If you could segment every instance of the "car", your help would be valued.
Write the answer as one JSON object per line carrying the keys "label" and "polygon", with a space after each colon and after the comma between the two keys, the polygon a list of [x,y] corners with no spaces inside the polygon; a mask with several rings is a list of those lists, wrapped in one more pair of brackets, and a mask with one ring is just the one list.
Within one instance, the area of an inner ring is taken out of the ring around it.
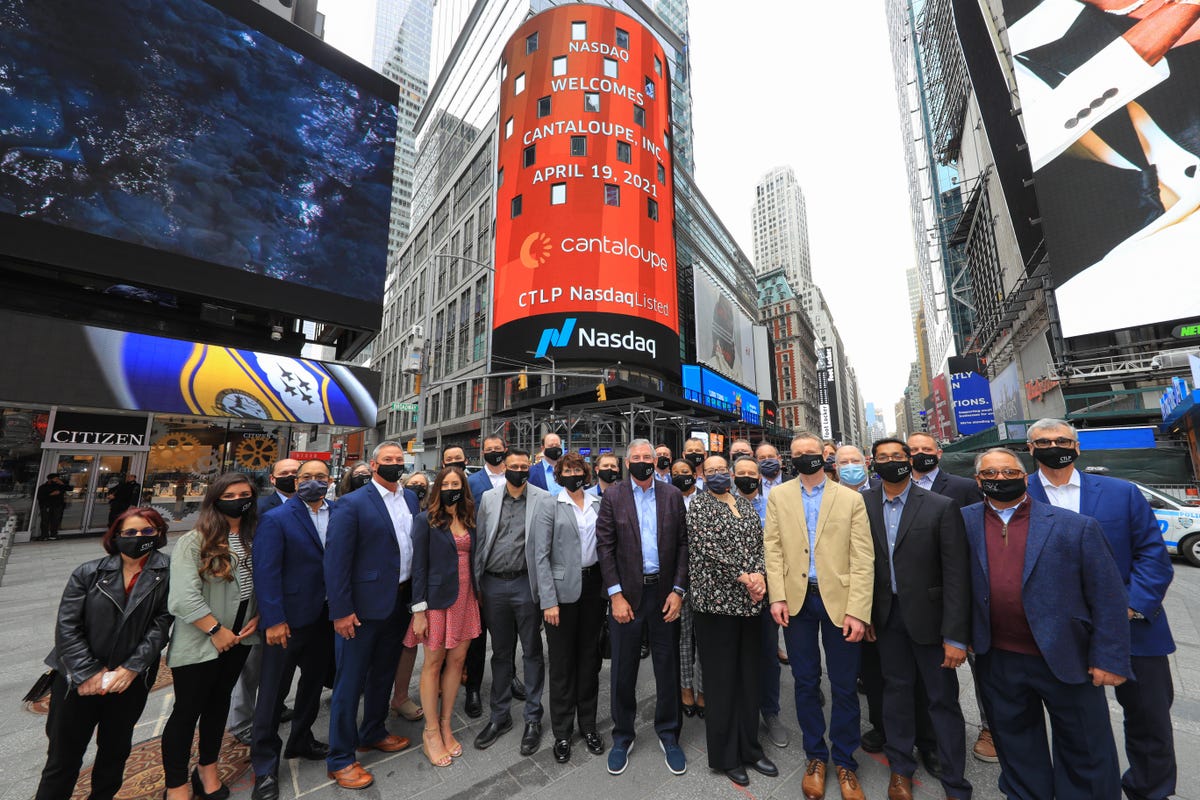
{"label": "car", "polygon": [[1161,491],[1137,482],[1133,482],[1150,504],[1159,525],[1160,530],[1169,553],[1183,557],[1190,565],[1200,567],[1200,507],[1188,505]]}

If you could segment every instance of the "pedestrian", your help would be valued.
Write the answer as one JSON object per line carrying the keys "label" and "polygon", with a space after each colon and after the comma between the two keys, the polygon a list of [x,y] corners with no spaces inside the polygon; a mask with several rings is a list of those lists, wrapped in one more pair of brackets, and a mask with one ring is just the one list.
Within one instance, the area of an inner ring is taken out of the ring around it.
{"label": "pedestrian", "polygon": [[191,791],[198,800],[224,800],[230,792],[218,775],[217,764],[232,692],[253,644],[259,643],[257,606],[253,591],[252,546],[256,520],[256,490],[248,477],[239,473],[225,473],[211,482],[201,503],[195,528],[177,541],[171,558],[169,608],[175,619],[167,654],[167,664],[171,668],[175,693],[175,703],[163,730],[161,744],[167,800],[189,800],[188,766],[194,738],[199,727],[198,765],[191,773]]}
{"label": "pedestrian", "polygon": [[369,484],[372,479],[372,472],[367,462],[358,461],[352,469],[345,472],[337,488],[337,496],[340,498]]}
{"label": "pedestrian", "polygon": [[110,528],[115,520],[128,509],[140,503],[141,488],[134,473],[130,472],[124,476],[123,480],[118,476],[120,482],[109,490],[108,496],[109,504],[108,523]]}
{"label": "pedestrian", "polygon": [[[749,785],[746,765],[769,777],[778,777],[778,769],[763,751],[758,739],[763,640],[762,613],[766,591],[762,523],[750,500],[731,491],[734,482],[724,456],[710,456],[703,465],[706,488],[687,509],[689,595],[694,608],[697,649],[711,688],[707,703],[706,736],[709,768],[723,773],[738,786]],[[735,466],[740,469],[750,466],[757,472],[757,463],[752,459],[741,459]]]}
{"label": "pedestrian", "polygon": [[464,751],[452,732],[453,708],[461,682],[464,663],[470,643],[481,633],[480,611],[474,586],[472,563],[476,547],[475,504],[467,485],[467,473],[459,466],[445,466],[435,476],[429,498],[428,510],[415,517],[413,529],[413,589],[412,620],[404,642],[406,647],[424,646],[424,658],[420,679],[421,706],[435,716],[427,716],[423,736],[423,751],[433,766],[446,767]]}
{"label": "pedestrian", "polygon": [[67,800],[73,793],[85,753],[95,733],[97,750],[91,777],[90,799],[111,800],[122,785],[125,764],[131,750],[133,729],[143,710],[160,663],[160,653],[167,640],[172,618],[168,608],[169,558],[160,551],[167,541],[167,524],[157,512],[148,508],[133,508],[116,517],[101,541],[107,556],[81,564],[72,573],[59,606],[55,632],[55,647],[44,661],[54,671],[46,729],[49,742],[47,757],[34,800]]}
{"label": "pedestrian", "polygon": [[622,474],[620,460],[617,456],[611,453],[602,454],[597,460],[595,467],[596,484],[588,489],[588,493],[600,497],[612,486],[621,480]]}
{"label": "pedestrian", "polygon": [[69,489],[61,475],[52,472],[43,484],[36,490],[36,499],[39,511],[39,541],[57,540],[60,527],[65,507],[66,495]]}
{"label": "pedestrian", "polygon": [[423,472],[415,472],[406,479],[403,483],[404,488],[414,494],[417,498],[420,510],[424,510],[426,508],[430,484],[428,477]]}
{"label": "pedestrian", "polygon": [[[680,666],[681,710],[684,716],[690,718],[694,717],[705,718],[705,704],[703,686],[703,670],[696,655],[694,628],[694,615],[690,597],[685,595],[681,606],[680,621]],[[692,466],[690,461],[679,459],[672,466],[672,484],[682,493],[686,511],[699,492],[697,486],[702,468]]]}

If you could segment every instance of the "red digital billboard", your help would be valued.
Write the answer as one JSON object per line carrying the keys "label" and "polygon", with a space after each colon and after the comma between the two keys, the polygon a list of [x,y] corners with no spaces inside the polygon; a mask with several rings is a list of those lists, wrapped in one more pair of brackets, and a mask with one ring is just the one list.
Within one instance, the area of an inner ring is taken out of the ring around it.
{"label": "red digital billboard", "polygon": [[652,33],[631,17],[606,7],[566,4],[538,14],[521,27],[506,44],[501,61],[493,350],[499,358],[528,363],[531,355],[566,361],[644,364],[677,375],[679,368],[678,320],[668,57]]}

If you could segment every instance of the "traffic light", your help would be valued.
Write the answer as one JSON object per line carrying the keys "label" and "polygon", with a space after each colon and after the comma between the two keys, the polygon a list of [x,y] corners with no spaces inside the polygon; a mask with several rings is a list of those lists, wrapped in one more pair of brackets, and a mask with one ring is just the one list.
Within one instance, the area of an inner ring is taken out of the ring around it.
{"label": "traffic light", "polygon": [[519,373],[517,382],[519,391],[523,391],[527,390],[528,386],[528,377],[526,371],[522,369],[521,373]]}
{"label": "traffic light", "polygon": [[596,396],[598,402],[607,402],[607,392],[605,383],[601,382],[596,385]]}

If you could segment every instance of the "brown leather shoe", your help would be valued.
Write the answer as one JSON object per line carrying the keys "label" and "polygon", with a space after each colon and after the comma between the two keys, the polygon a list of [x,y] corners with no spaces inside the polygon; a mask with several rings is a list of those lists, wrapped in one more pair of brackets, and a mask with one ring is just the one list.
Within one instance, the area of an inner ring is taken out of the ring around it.
{"label": "brown leather shoe", "polygon": [[341,788],[357,790],[366,788],[372,785],[374,781],[373,775],[362,767],[360,763],[356,762],[335,772],[327,772],[328,777],[336,782]]}
{"label": "brown leather shoe", "polygon": [[859,783],[855,772],[842,767],[837,767],[837,775],[843,800],[866,800],[865,794],[862,789]]}
{"label": "brown leather shoe", "polygon": [[823,800],[825,795],[826,775],[826,765],[823,761],[812,759],[807,761],[804,779],[802,783],[802,790],[805,800]]}
{"label": "brown leather shoe", "polygon": [[999,759],[997,753],[990,730],[986,729],[982,729],[972,751],[975,758],[982,761],[990,763],[998,763]]}
{"label": "brown leather shoe", "polygon": [[888,792],[887,796],[888,800],[913,800],[912,785],[912,778],[893,773],[890,777]]}
{"label": "brown leather shoe", "polygon": [[402,751],[406,749],[410,746],[410,740],[405,737],[390,734],[380,740],[370,744],[359,746],[357,752],[366,752],[372,749],[387,753],[393,753]]}

